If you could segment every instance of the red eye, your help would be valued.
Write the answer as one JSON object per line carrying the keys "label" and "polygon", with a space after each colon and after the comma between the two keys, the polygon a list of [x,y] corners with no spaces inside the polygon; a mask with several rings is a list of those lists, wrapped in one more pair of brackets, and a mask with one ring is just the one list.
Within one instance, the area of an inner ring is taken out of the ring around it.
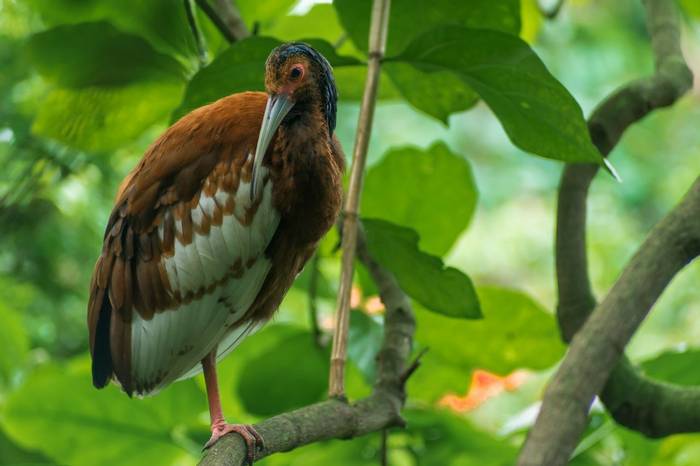
{"label": "red eye", "polygon": [[302,66],[300,65],[295,65],[291,70],[289,76],[290,80],[295,81],[299,79],[303,76],[304,71]]}

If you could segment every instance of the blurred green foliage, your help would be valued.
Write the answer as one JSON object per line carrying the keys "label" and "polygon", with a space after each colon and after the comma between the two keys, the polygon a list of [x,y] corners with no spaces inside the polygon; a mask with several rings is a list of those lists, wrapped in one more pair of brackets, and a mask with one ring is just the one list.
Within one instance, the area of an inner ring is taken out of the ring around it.
{"label": "blurred green foliage", "polygon": [[[643,10],[637,1],[570,0],[554,22],[539,18],[534,0],[394,1],[372,142],[363,203],[370,248],[378,261],[394,272],[415,303],[418,323],[416,349],[431,348],[409,385],[407,429],[390,432],[388,462],[395,466],[498,466],[511,464],[532,420],[545,378],[564,354],[554,320],[552,237],[559,162],[525,155],[519,148],[554,160],[596,160],[582,117],[613,88],[652,71]],[[181,2],[122,0],[0,0],[0,343],[0,465],[193,465],[209,432],[202,378],[180,382],[145,400],[130,400],[114,386],[98,392],[90,384],[85,323],[87,288],[117,185],[168,123],[196,107],[233,92],[263,88],[263,60],[281,40],[311,41],[333,64],[341,98],[337,134],[350,154],[364,81],[370,0],[338,0],[332,5],[309,2],[237,0],[245,22],[260,34],[229,46],[206,16],[197,12],[210,62],[202,68]],[[589,253],[595,289],[604,294],[650,228],[678,199],[700,171],[699,97],[696,91],[673,108],[653,115],[631,129],[612,155],[625,183],[601,175],[591,191]],[[247,340],[219,365],[222,400],[228,419],[244,423],[323,399],[327,374],[328,327],[317,340],[309,323],[309,296],[315,287],[319,323],[327,322],[333,311],[338,271],[337,235],[332,231],[321,244],[314,287],[309,265],[283,303],[275,321]],[[700,384],[697,371],[700,330],[699,269],[695,264],[676,279],[630,346],[630,355],[650,377],[688,385]],[[700,464],[698,435],[680,435],[652,441],[617,426],[597,407],[571,465],[688,466]],[[352,399],[370,392],[384,320],[371,305],[376,291],[362,268],[357,269],[358,302],[352,318],[347,388]],[[266,465],[378,465],[380,434],[354,440],[325,442],[263,460]],[[468,410],[447,410],[440,401],[447,394],[465,395],[476,368],[503,375],[526,368],[526,381],[493,393]],[[680,0],[685,16],[683,38],[690,66],[700,64],[700,13],[695,0]]]}

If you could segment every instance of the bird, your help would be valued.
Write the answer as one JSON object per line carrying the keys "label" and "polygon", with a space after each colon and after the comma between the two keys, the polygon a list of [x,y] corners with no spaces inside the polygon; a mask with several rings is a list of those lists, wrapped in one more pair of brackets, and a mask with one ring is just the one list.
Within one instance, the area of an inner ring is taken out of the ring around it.
{"label": "bird", "polygon": [[174,382],[203,372],[213,432],[205,448],[229,432],[239,433],[247,443],[249,463],[264,441],[251,425],[227,424],[222,412],[217,381],[216,364],[246,338],[268,322],[325,233],[334,225],[342,202],[343,151],[335,134],[338,95],[331,65],[323,55],[306,43],[290,42],[274,48],[266,59],[264,72],[265,92],[251,91],[233,94],[191,111],[172,125],[153,143],[118,188],[115,203],[105,229],[103,246],[91,279],[88,306],[88,323],[93,385],[100,389],[114,381],[128,396],[150,396]]}

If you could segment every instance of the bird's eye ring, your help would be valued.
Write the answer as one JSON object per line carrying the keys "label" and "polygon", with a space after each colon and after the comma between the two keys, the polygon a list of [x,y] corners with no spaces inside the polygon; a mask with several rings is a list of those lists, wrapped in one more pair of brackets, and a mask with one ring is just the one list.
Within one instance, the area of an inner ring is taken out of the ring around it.
{"label": "bird's eye ring", "polygon": [[291,80],[295,81],[299,79],[303,74],[303,67],[299,65],[297,65],[292,68],[289,75],[290,79]]}

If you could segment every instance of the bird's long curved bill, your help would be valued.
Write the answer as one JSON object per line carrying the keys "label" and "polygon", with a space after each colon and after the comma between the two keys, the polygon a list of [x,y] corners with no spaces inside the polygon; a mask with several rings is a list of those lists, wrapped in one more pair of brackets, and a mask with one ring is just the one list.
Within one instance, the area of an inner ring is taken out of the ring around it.
{"label": "bird's long curved bill", "polygon": [[261,187],[261,183],[258,179],[260,175],[260,169],[264,156],[275,133],[284,118],[294,105],[294,100],[293,102],[287,94],[277,94],[269,96],[265,110],[254,157],[252,172],[251,201],[259,194],[258,191]]}

